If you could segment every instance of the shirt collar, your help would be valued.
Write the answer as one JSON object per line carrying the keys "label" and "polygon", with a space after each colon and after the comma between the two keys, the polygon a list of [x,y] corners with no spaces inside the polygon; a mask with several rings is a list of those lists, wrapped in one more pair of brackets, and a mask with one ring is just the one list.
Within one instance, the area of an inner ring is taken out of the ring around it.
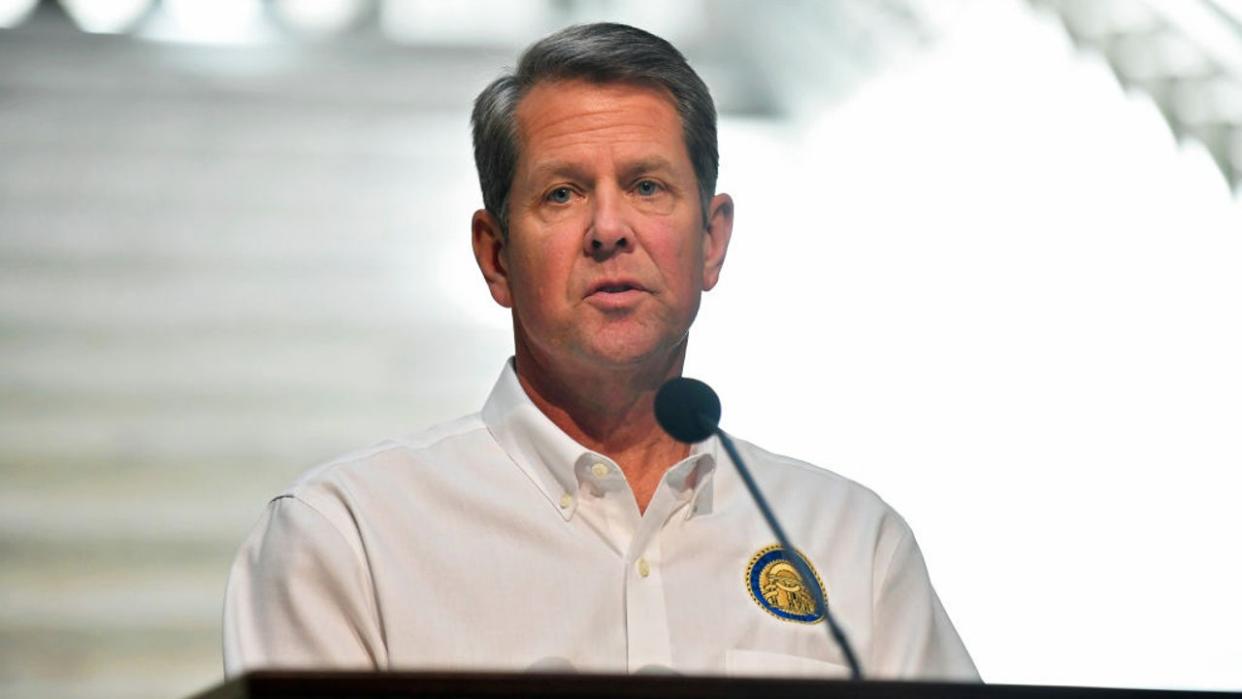
{"label": "shirt collar", "polygon": [[[586,482],[595,477],[592,471],[595,464],[604,463],[616,469],[615,463],[608,457],[588,449],[569,437],[535,406],[519,383],[514,366],[514,359],[509,358],[482,410],[481,417],[488,430],[517,466],[525,472],[567,521],[572,517],[578,505],[578,496]],[[686,509],[686,518],[711,512],[713,474],[719,459],[719,443],[714,435],[704,442],[692,445],[689,456],[676,464],[665,474],[664,482],[679,499],[691,500]]]}

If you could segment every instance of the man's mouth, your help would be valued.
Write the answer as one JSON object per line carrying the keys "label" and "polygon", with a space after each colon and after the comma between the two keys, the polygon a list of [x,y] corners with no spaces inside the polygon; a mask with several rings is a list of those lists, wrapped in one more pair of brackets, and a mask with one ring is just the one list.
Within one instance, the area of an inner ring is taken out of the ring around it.
{"label": "man's mouth", "polygon": [[631,291],[644,291],[643,287],[635,281],[626,279],[602,281],[592,286],[588,295],[603,294],[619,294]]}
{"label": "man's mouth", "polygon": [[587,299],[589,303],[598,308],[609,312],[630,309],[640,302],[645,295],[646,289],[635,280],[625,279],[612,279],[601,281],[591,287]]}

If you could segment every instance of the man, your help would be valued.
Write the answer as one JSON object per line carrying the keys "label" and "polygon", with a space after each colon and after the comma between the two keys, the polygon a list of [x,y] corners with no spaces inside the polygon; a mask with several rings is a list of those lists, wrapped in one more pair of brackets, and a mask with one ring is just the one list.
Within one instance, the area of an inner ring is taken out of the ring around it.
{"label": "man", "polygon": [[[473,116],[475,151],[486,208],[472,218],[473,251],[494,300],[512,311],[515,351],[481,413],[342,458],[312,471],[275,499],[236,559],[227,591],[224,644],[227,673],[266,666],[489,669],[543,668],[625,672],[654,668],[684,672],[845,676],[843,655],[828,640],[807,587],[765,526],[715,438],[689,448],[666,435],[655,422],[652,399],[665,380],[680,375],[700,294],[717,284],[732,231],[733,201],[714,192],[717,168],[715,110],[706,87],[671,44],[632,27],[603,24],[565,29],[529,47],[513,75],[497,79],[477,99]],[[869,677],[976,679],[976,671],[931,587],[919,552],[905,523],[870,491],[828,472],[738,442],[816,574]]]}

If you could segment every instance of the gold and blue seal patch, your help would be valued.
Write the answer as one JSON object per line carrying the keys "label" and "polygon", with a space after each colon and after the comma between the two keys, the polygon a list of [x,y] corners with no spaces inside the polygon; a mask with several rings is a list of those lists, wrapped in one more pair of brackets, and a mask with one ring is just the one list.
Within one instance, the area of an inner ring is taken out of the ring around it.
{"label": "gold and blue seal patch", "polygon": [[[785,550],[776,544],[760,549],[752,558],[746,571],[746,582],[752,598],[763,609],[779,619],[808,624],[813,624],[823,620],[825,616],[816,613],[815,593],[813,588],[807,587]],[[827,598],[827,593],[819,573],[805,556],[798,552],[797,554],[815,576],[816,581]]]}

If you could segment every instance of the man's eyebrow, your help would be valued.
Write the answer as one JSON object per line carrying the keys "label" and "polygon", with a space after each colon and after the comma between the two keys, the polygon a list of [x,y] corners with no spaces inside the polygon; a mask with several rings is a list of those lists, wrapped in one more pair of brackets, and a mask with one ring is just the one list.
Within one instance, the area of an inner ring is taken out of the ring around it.
{"label": "man's eyebrow", "polygon": [[[531,179],[538,181],[549,179],[565,179],[577,181],[582,181],[591,178],[584,167],[571,162],[556,160],[550,160],[535,164],[531,170]],[[622,164],[619,169],[620,180],[629,180],[643,174],[655,172],[671,172],[675,169],[671,161],[661,156],[655,155]]]}
{"label": "man's eyebrow", "polygon": [[675,169],[669,160],[661,156],[656,155],[640,159],[630,163],[623,164],[620,169],[621,180],[628,180],[643,174],[661,171],[671,173]]}
{"label": "man's eyebrow", "polygon": [[537,181],[544,179],[556,179],[583,180],[587,178],[585,170],[580,166],[570,162],[554,160],[537,163],[531,170],[531,178]]}

